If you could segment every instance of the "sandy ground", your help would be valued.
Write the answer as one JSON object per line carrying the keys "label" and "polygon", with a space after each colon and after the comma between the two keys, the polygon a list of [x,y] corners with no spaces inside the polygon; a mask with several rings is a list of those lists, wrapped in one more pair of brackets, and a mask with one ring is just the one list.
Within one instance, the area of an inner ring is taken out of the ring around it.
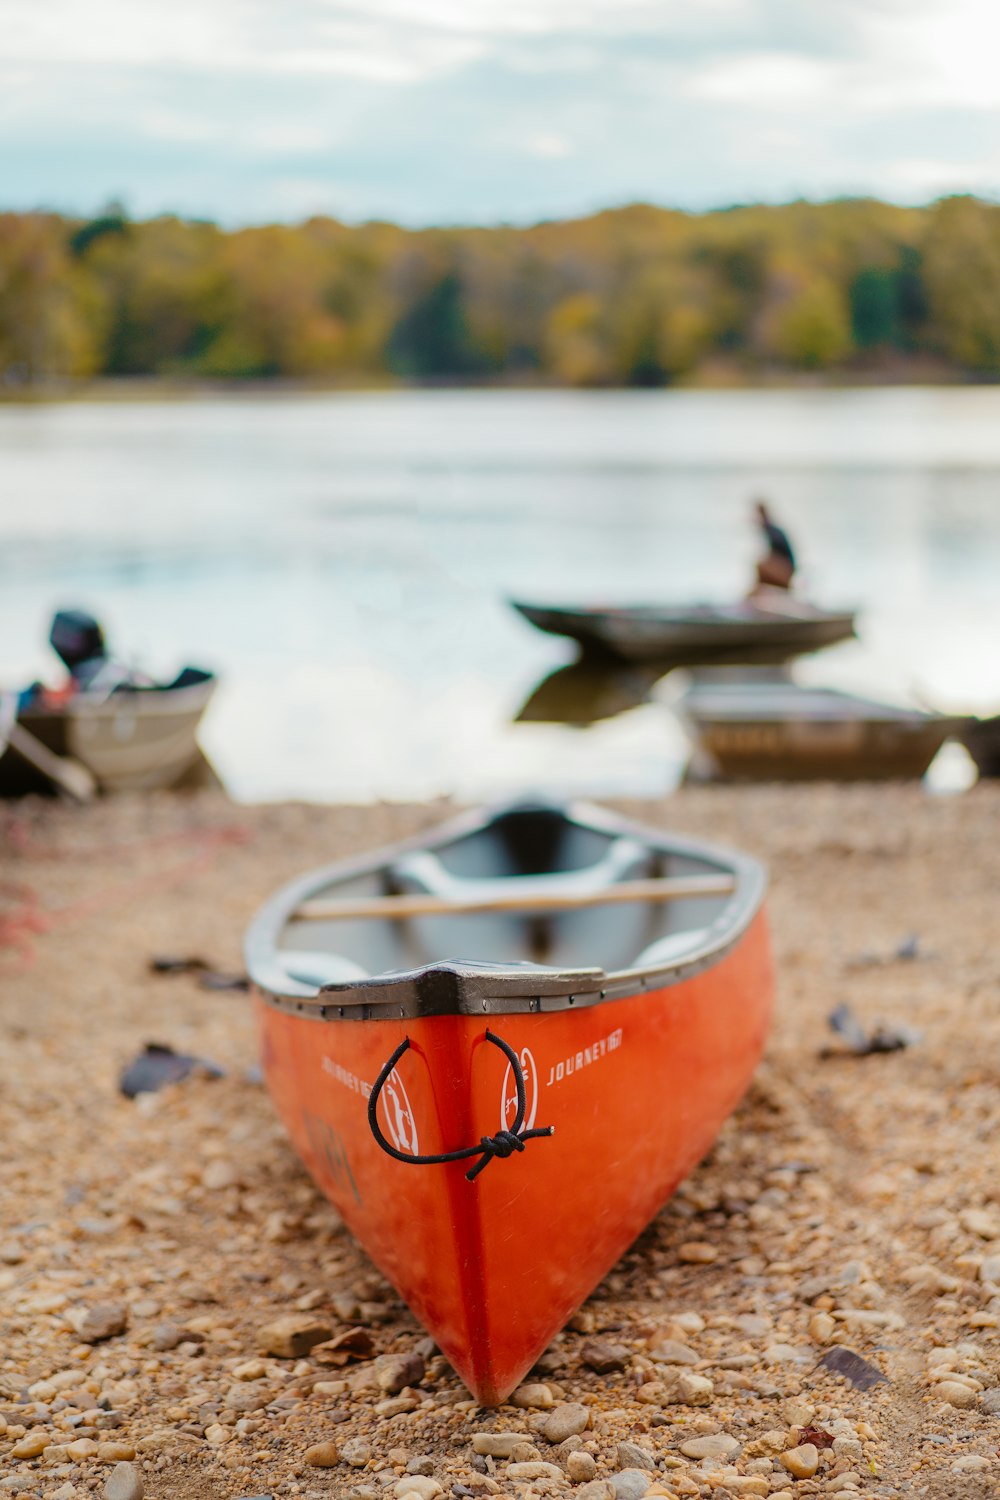
{"label": "sandy ground", "polygon": [[[663,804],[626,806],[632,816],[740,846],[767,859],[779,984],[777,1026],[756,1083],[714,1150],[544,1357],[522,1405],[480,1412],[443,1361],[424,1347],[425,1371],[400,1393],[392,1358],[420,1349],[423,1335],[297,1165],[257,1078],[251,1008],[245,994],[201,989],[194,975],[151,975],[152,954],[199,954],[219,969],[241,971],[241,934],[261,899],[294,873],[439,822],[447,807],[233,807],[218,794],[112,801],[87,809],[24,802],[0,813],[0,1494],[70,1498],[108,1492],[156,1497],[484,1495],[601,1497],[698,1494],[991,1496],[1000,1494],[1000,787],[984,785],[957,799],[933,799],[917,788],[689,788]],[[261,1353],[260,1327],[293,1311],[366,1328],[376,1355],[341,1369]],[[225,1078],[196,1077],[132,1103],[116,1087],[121,1068],[151,1039],[216,1061]],[[844,1002],[868,1031],[878,1023],[920,1033],[908,1048],[884,1055],[848,1056],[826,1017]],[[888,1377],[863,1391],[818,1363],[843,1344]],[[519,1433],[513,1458],[474,1453],[473,1434]]]}

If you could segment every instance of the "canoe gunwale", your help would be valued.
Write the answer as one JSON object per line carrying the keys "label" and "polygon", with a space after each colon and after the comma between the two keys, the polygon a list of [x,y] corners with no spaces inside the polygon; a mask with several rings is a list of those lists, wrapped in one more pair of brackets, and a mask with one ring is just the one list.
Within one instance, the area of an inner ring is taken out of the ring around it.
{"label": "canoe gunwale", "polygon": [[586,1008],[678,984],[715,965],[738,944],[763,905],[767,881],[765,869],[757,860],[726,848],[676,837],[586,803],[570,802],[561,809],[567,818],[601,832],[637,837],[658,851],[718,862],[719,870],[735,876],[735,889],[698,944],[670,961],[606,972],[600,968],[556,969],[438,960],[413,969],[353,979],[319,988],[289,977],[275,957],[279,935],[302,903],[330,884],[376,870],[407,853],[440,846],[484,828],[511,804],[475,809],[423,835],[311,872],[281,889],[261,909],[246,934],[245,957],[254,988],[265,1005],[312,1020],[393,1020],[445,1015],[483,1016],[537,1013]]}

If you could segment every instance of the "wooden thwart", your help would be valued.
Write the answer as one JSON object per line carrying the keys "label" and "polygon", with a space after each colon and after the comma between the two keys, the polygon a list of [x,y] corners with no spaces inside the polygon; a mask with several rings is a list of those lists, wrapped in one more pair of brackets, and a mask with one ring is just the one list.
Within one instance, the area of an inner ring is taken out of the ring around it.
{"label": "wooden thwart", "polygon": [[292,920],[402,919],[411,917],[486,912],[549,912],[627,903],[649,902],[656,903],[732,894],[736,887],[735,878],[729,874],[668,878],[657,878],[622,882],[593,892],[541,891],[515,891],[497,895],[452,900],[427,893],[306,901],[293,914]]}

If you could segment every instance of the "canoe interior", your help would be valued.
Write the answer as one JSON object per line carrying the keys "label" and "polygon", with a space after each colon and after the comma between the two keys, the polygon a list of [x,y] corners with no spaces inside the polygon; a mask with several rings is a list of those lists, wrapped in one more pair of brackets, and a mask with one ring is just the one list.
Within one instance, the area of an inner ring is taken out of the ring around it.
{"label": "canoe interior", "polygon": [[[288,920],[276,935],[276,959],[288,977],[308,985],[336,984],[445,962],[511,968],[521,965],[559,970],[597,969],[608,975],[659,961],[667,963],[698,947],[732,904],[733,896],[715,895],[662,904],[636,903],[551,912],[489,912],[408,917],[404,920]],[[405,852],[376,867],[313,885],[308,895],[316,900],[426,892],[452,899],[489,897],[490,892],[596,891],[608,885],[638,879],[731,873],[726,862],[666,841],[657,846],[618,828],[588,825],[564,811],[546,806],[509,809],[468,832],[430,848]]]}

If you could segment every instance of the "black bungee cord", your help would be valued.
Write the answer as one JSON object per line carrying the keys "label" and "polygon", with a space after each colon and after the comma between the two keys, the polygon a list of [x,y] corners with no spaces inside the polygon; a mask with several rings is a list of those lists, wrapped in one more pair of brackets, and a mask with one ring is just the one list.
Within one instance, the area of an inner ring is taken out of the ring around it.
{"label": "black bungee cord", "polygon": [[483,1136],[478,1144],[451,1152],[429,1155],[417,1155],[399,1150],[386,1139],[377,1120],[377,1105],[382,1090],[395,1066],[411,1044],[408,1036],[401,1042],[381,1069],[368,1101],[368,1121],[375,1140],[388,1155],[401,1162],[418,1165],[432,1165],[453,1162],[476,1156],[480,1158],[465,1175],[472,1182],[494,1156],[505,1160],[515,1152],[523,1152],[525,1141],[554,1134],[554,1126],[522,1129],[526,1108],[526,1095],[523,1072],[518,1057],[507,1043],[487,1029],[484,1038],[502,1050],[511,1065],[517,1093],[517,1109],[512,1131],[501,1130],[494,1136]]}

